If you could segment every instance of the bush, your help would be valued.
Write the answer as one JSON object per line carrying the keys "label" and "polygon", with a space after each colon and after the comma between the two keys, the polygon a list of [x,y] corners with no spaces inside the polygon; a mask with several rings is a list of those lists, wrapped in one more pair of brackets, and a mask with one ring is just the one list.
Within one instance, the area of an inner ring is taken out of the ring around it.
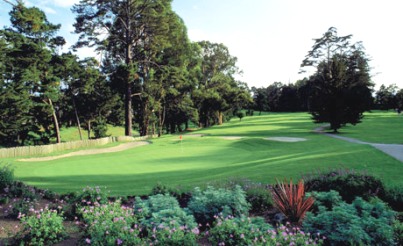
{"label": "bush", "polygon": [[82,244],[101,245],[145,245],[145,242],[140,237],[141,228],[137,220],[134,215],[132,208],[122,207],[120,201],[115,201],[117,202],[107,204],[83,207],[80,210],[85,229],[83,235]]}
{"label": "bush", "polygon": [[39,197],[39,193],[37,191],[34,187],[28,186],[21,182],[17,181],[14,181],[9,187],[5,188],[5,191],[9,197],[16,197],[33,200],[38,198]]}
{"label": "bush", "polygon": [[246,198],[247,202],[251,205],[250,210],[250,212],[255,213],[262,213],[267,211],[273,207],[273,200],[268,188],[267,188],[263,186],[254,186],[245,190],[246,194]]}
{"label": "bush", "polygon": [[75,198],[75,202],[77,203],[77,206],[89,206],[107,204],[108,202],[108,197],[107,192],[103,191],[99,186],[93,187],[86,186],[88,187],[84,188],[82,192],[78,194]]}
{"label": "bush", "polygon": [[403,245],[403,223],[397,220],[396,220],[394,224],[393,223],[394,238],[396,245]]}
{"label": "bush", "polygon": [[167,245],[197,245],[197,235],[199,234],[199,230],[193,216],[186,213],[179,205],[178,201],[173,197],[167,194],[163,195],[158,193],[157,195],[151,196],[146,200],[142,200],[138,197],[136,197],[135,204],[135,212],[136,216],[144,227],[146,231],[146,236],[156,244]]}
{"label": "bush", "polygon": [[258,217],[254,218],[243,217],[237,218],[230,217],[226,218],[219,217],[215,223],[214,227],[208,232],[210,242],[214,245],[302,245],[321,245],[324,240],[313,238],[310,235],[306,234],[298,228],[289,228],[282,226],[276,230],[266,223],[265,223],[263,218]]}
{"label": "bush", "polygon": [[331,210],[336,206],[340,205],[343,201],[342,198],[337,191],[332,190],[328,192],[313,192],[307,195],[314,197],[315,201],[314,205],[313,203],[312,211],[317,212],[318,212],[320,207],[324,207],[324,209]]}
{"label": "bush", "polygon": [[107,124],[105,119],[101,117],[98,117],[94,123],[92,129],[94,133],[95,138],[99,138],[108,137],[107,132],[108,129]]}
{"label": "bush", "polygon": [[221,189],[216,189],[210,186],[204,191],[197,187],[195,188],[190,201],[189,200],[188,208],[193,214],[195,217],[197,222],[204,225],[208,223],[211,224],[215,220],[214,216],[219,215],[219,214],[224,217],[233,216],[238,217],[247,214],[250,207],[250,204],[246,200],[245,193],[238,184],[233,190]]}
{"label": "bush", "polygon": [[[2,193],[6,187],[8,187],[12,185],[14,181],[14,171],[11,167],[10,165],[5,165],[0,168],[0,193]],[[3,165],[1,162],[0,164]]]}
{"label": "bush", "polygon": [[31,215],[26,216],[24,215],[21,216],[21,221],[23,225],[23,229],[17,236],[17,240],[20,244],[29,245],[52,245],[61,241],[66,237],[65,229],[63,225],[63,217],[54,210],[42,209],[39,211],[35,211],[31,210]]}
{"label": "bush", "polygon": [[395,213],[386,206],[383,202],[378,199],[371,201],[371,203],[365,201],[361,198],[357,197],[351,205],[343,202],[333,205],[331,210],[324,206],[319,206],[319,211],[316,213],[308,213],[303,223],[304,230],[313,234],[318,233],[327,237],[330,243],[333,245],[393,245],[393,232],[392,225],[394,222]]}
{"label": "bush", "polygon": [[19,218],[20,215],[21,217],[21,214],[28,214],[30,210],[33,210],[35,205],[33,201],[28,198],[23,198],[25,199],[18,199],[20,200],[14,199],[14,200],[11,207],[6,212],[6,217],[11,218]]}
{"label": "bush", "polygon": [[403,187],[395,186],[397,187],[394,187],[386,188],[384,193],[380,198],[384,201],[388,203],[390,207],[396,211],[402,212],[403,210]]}
{"label": "bush", "polygon": [[226,218],[218,217],[215,223],[213,228],[209,232],[209,241],[214,245],[251,245],[260,243],[265,245],[265,243],[274,245],[273,240],[271,240],[271,234],[266,233],[269,231],[272,231],[274,236],[274,230],[269,224],[265,223],[264,219],[260,217],[252,218],[242,216],[239,218],[235,218],[230,216]]}
{"label": "bush", "polygon": [[308,175],[304,175],[303,179],[308,192],[312,191],[325,192],[332,190],[338,191],[344,201],[350,203],[357,197],[361,197],[368,201],[372,197],[379,195],[380,197],[384,192],[384,186],[381,180],[373,176],[363,173],[359,173],[352,170],[341,170],[333,170],[326,172],[319,172],[315,174]]}

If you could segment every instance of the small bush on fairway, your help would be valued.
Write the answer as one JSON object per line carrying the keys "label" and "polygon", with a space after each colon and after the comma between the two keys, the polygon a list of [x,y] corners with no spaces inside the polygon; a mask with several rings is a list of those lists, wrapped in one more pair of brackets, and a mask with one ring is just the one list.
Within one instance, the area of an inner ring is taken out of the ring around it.
{"label": "small bush on fairway", "polygon": [[[7,187],[11,186],[14,181],[14,171],[11,167],[10,165],[5,165],[0,168],[0,193],[2,193],[6,187]],[[0,163],[0,166],[4,164]]]}
{"label": "small bush on fairway", "polygon": [[65,229],[63,225],[63,218],[58,212],[54,210],[50,210],[46,208],[38,211],[31,209],[28,215],[21,215],[21,221],[23,225],[23,229],[17,236],[17,241],[19,241],[21,245],[52,245],[63,240],[66,236]]}
{"label": "small bush on fairway", "polygon": [[230,216],[234,216],[238,217],[243,215],[247,215],[250,205],[246,200],[245,192],[237,185],[233,190],[221,189],[215,189],[214,187],[210,186],[204,191],[197,187],[194,189],[191,200],[189,201],[188,208],[193,214],[195,217],[197,222],[203,225],[208,224],[206,223],[212,224],[216,215],[220,215],[224,217]]}
{"label": "small bush on fairway", "polygon": [[[303,224],[304,230],[313,234],[320,233],[328,238],[328,242],[332,245],[394,245],[392,224],[394,223],[395,212],[389,209],[383,202],[378,199],[374,199],[371,203],[367,202],[358,196],[351,205],[343,201],[334,203],[331,210],[324,206],[319,206],[319,210],[314,213],[308,212]],[[327,197],[325,196],[317,196],[320,197]]]}
{"label": "small bush on fairway", "polygon": [[354,170],[341,170],[337,170],[325,172],[319,172],[315,174],[309,175],[305,175],[304,178],[305,184],[307,188],[307,191],[315,191],[326,192],[332,190],[338,191],[342,197],[344,201],[351,202],[357,197],[361,197],[367,200],[371,197],[378,195],[382,195],[384,192],[384,186],[381,180],[369,174],[355,172]]}
{"label": "small bush on fairway", "polygon": [[142,200],[138,197],[136,197],[135,206],[135,214],[145,229],[145,234],[152,242],[162,245],[196,245],[196,242],[199,230],[193,216],[186,213],[179,205],[178,201],[173,197],[167,194],[163,195],[158,193],[157,195],[151,196],[146,200]]}

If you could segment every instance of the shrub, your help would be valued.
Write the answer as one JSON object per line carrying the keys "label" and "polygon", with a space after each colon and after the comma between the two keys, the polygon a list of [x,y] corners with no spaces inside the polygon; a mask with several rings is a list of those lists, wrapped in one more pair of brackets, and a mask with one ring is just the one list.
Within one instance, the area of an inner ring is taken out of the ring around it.
{"label": "shrub", "polygon": [[6,217],[11,218],[17,218],[23,214],[28,214],[30,210],[33,210],[35,205],[33,201],[28,198],[23,198],[25,199],[14,199],[14,200],[11,206],[6,212]]}
{"label": "shrub", "polygon": [[92,129],[94,133],[95,138],[100,138],[107,137],[107,131],[108,129],[107,124],[105,119],[101,117],[98,117],[94,123]]}
{"label": "shrub", "polygon": [[163,195],[158,193],[157,195],[151,196],[146,200],[142,200],[138,197],[136,197],[135,204],[135,212],[136,216],[144,227],[146,231],[146,236],[155,243],[163,245],[197,245],[197,235],[199,234],[199,230],[193,216],[186,213],[179,205],[178,201],[173,197],[167,194]]}
{"label": "shrub", "polygon": [[88,187],[84,188],[82,192],[78,194],[75,198],[75,202],[76,202],[78,206],[87,206],[98,205],[107,204],[108,202],[108,197],[107,192],[103,191],[99,186],[93,187],[86,186]]}
{"label": "shrub", "polygon": [[37,191],[34,187],[28,186],[21,182],[17,181],[16,181],[11,184],[11,185],[4,189],[9,197],[17,197],[34,200],[35,199],[39,197],[39,195]]}
{"label": "shrub", "polygon": [[307,211],[310,209],[314,202],[314,199],[311,197],[305,198],[305,191],[304,184],[301,179],[298,184],[294,185],[291,179],[289,185],[287,182],[281,183],[277,180],[277,185],[272,189],[272,193],[275,207],[281,211],[287,218],[290,222],[295,223],[300,223],[304,217]]}
{"label": "shrub", "polygon": [[82,207],[80,211],[84,225],[84,231],[82,239],[82,244],[101,245],[144,245],[145,243],[140,237],[141,227],[140,227],[136,218],[133,213],[133,209],[121,205],[120,200],[112,203],[92,206]]}
{"label": "shrub", "polygon": [[314,197],[315,201],[315,202],[312,207],[312,211],[317,212],[319,211],[319,207],[323,206],[324,208],[328,210],[332,210],[334,206],[340,205],[343,201],[342,198],[337,191],[332,190],[328,192],[313,192],[307,195]]}
{"label": "shrub", "polygon": [[389,204],[389,206],[396,211],[400,211],[399,212],[403,211],[403,187],[395,186],[397,187],[390,187],[386,188],[384,194],[380,196],[381,199]]}
{"label": "shrub", "polygon": [[326,172],[321,172],[319,171],[315,174],[305,175],[303,178],[308,191],[313,191],[326,192],[332,190],[338,191],[344,201],[350,203],[357,197],[361,197],[366,200],[377,195],[381,196],[384,192],[384,186],[381,180],[373,176],[364,173],[360,173],[353,170],[345,170],[342,169],[338,170],[333,170]]}
{"label": "shrub", "polygon": [[271,239],[271,235],[268,231],[272,232],[272,235],[275,235],[273,228],[269,224],[265,223],[264,219],[260,217],[252,218],[242,216],[239,218],[235,218],[230,216],[225,218],[221,217],[218,217],[215,223],[213,228],[208,232],[209,236],[209,241],[214,245],[242,245],[265,244],[274,244],[274,240]]}
{"label": "shrub", "polygon": [[255,213],[262,213],[267,211],[271,208],[273,207],[273,201],[272,196],[267,187],[261,186],[254,186],[245,190],[246,194],[246,198],[247,202],[251,205],[250,212]]}
{"label": "shrub", "polygon": [[397,220],[396,220],[394,224],[393,225],[394,236],[395,244],[398,245],[403,245],[403,223]]}
{"label": "shrub", "polygon": [[289,228],[284,226],[274,229],[271,226],[264,222],[264,219],[259,217],[253,218],[244,217],[238,218],[229,217],[225,218],[219,217],[216,221],[214,227],[207,233],[210,235],[209,240],[214,245],[302,245],[321,245],[324,240],[317,238],[313,238],[308,234],[306,234],[298,228]]}
{"label": "shrub", "polygon": [[63,240],[66,236],[65,229],[63,225],[63,217],[54,210],[42,209],[38,211],[31,210],[31,214],[27,216],[21,214],[21,221],[23,225],[23,229],[17,236],[17,240],[20,244],[35,245],[52,245]]}
{"label": "shrub", "polygon": [[[10,165],[5,165],[0,168],[0,193],[2,193],[6,187],[8,187],[12,185],[14,181],[14,171],[11,167]],[[1,162],[0,164],[2,165]]]}
{"label": "shrub", "polygon": [[211,224],[214,220],[214,216],[219,214],[224,217],[230,216],[236,216],[238,217],[247,214],[250,207],[250,204],[246,200],[245,193],[238,184],[233,190],[221,189],[216,189],[210,186],[204,191],[197,187],[195,188],[190,201],[189,200],[188,209],[191,211],[195,217],[197,222],[203,224]]}
{"label": "shrub", "polygon": [[311,233],[319,233],[327,237],[332,245],[345,245],[349,244],[358,245],[393,245],[393,234],[392,225],[394,221],[395,213],[391,210],[382,202],[379,199],[373,200],[370,204],[361,198],[357,197],[351,205],[344,202],[333,206],[331,210],[321,205],[317,213],[308,213],[303,223],[304,230]]}

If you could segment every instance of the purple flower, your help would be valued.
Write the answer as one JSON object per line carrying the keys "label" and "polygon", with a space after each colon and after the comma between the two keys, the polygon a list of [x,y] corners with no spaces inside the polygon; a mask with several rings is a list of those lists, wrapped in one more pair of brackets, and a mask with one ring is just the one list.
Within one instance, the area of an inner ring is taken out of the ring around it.
{"label": "purple flower", "polygon": [[120,245],[124,242],[122,240],[118,238],[117,241],[117,245]]}

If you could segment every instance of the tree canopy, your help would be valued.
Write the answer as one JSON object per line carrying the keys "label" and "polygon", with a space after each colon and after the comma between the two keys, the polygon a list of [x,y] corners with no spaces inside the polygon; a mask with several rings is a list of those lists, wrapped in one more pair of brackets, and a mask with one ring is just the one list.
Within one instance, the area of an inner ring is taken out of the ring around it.
{"label": "tree canopy", "polygon": [[363,46],[361,42],[355,43],[351,43],[351,39],[352,35],[344,36],[338,36],[336,28],[331,27],[321,38],[315,39],[315,43],[302,63],[301,68],[312,66],[316,68],[316,73],[310,77],[309,82],[310,93],[309,100],[309,110],[313,117],[313,120],[317,123],[330,123],[330,128],[336,132],[339,128],[348,123],[355,125],[361,121],[364,112],[371,109],[372,103],[372,89],[373,85],[370,76],[370,69],[368,65],[369,58],[365,54]]}

